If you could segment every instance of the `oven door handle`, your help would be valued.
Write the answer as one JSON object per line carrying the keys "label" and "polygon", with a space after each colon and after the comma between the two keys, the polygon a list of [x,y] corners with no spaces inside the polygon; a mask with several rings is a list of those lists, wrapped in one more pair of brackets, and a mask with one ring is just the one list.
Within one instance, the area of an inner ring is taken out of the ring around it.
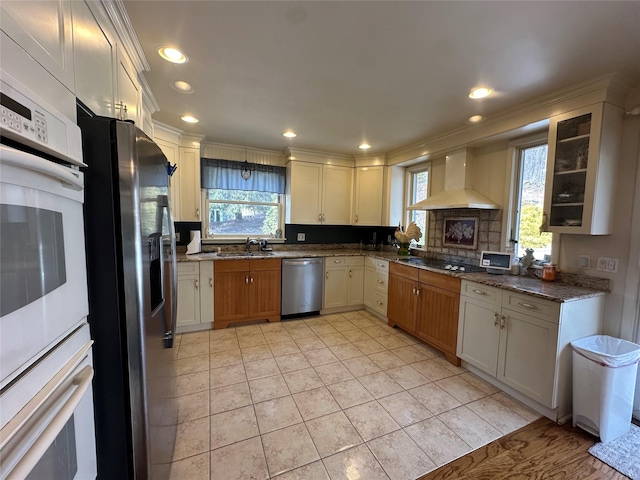
{"label": "oven door handle", "polygon": [[84,188],[83,179],[75,175],[71,169],[29,153],[18,150],[4,145],[0,145],[0,157],[3,164],[12,165],[20,168],[24,168],[38,172],[48,176],[53,177],[74,190],[81,190]]}
{"label": "oven door handle", "polygon": [[6,480],[18,480],[26,478],[58,435],[74,412],[90,385],[94,375],[94,369],[88,364],[75,376],[72,383],[77,388],[56,415],[54,419],[47,426],[25,454],[19,461],[8,476]]}

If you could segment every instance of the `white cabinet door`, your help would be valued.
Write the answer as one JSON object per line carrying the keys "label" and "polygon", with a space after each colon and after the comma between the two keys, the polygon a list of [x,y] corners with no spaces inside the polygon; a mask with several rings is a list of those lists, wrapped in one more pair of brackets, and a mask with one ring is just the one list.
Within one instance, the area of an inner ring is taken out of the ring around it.
{"label": "white cabinet door", "polygon": [[363,297],[364,305],[370,308],[375,308],[376,277],[377,273],[376,269],[370,266],[366,266],[364,276],[364,286]]}
{"label": "white cabinet door", "polygon": [[500,343],[498,363],[497,379],[521,392],[540,403],[550,408],[556,408],[553,404],[553,394],[558,338],[558,325],[527,315],[506,309],[502,309],[502,324],[500,332]]}
{"label": "white cabinet door", "polygon": [[75,94],[75,86],[73,56],[73,42],[71,0],[42,1],[4,0],[0,4],[0,23],[2,30],[71,92]]}
{"label": "white cabinet door", "polygon": [[325,268],[324,295],[324,304],[323,306],[325,309],[346,306],[348,301],[348,267],[344,265],[339,266],[329,266]]}
{"label": "white cabinet door", "polygon": [[214,268],[213,261],[200,261],[200,323],[209,323],[214,321],[214,295],[213,270]]}
{"label": "white cabinet door", "polygon": [[[179,206],[180,204],[180,192],[179,181],[180,169],[176,169],[174,173],[170,178],[170,194],[171,210],[173,215],[174,221],[181,221],[179,216],[180,212]],[[179,147],[177,144],[171,143],[161,139],[157,138],[154,140],[167,158],[167,159],[173,166],[179,162]]]}
{"label": "white cabinet door", "polygon": [[491,375],[496,377],[497,369],[500,329],[500,305],[496,305],[461,296],[459,315],[457,350],[457,356]]}
{"label": "white cabinet door", "polygon": [[363,294],[364,290],[364,266],[360,265],[361,266],[352,266],[348,267],[348,298],[347,303],[349,306],[362,305],[364,302]]}
{"label": "white cabinet door", "polygon": [[77,97],[97,115],[113,117],[115,114],[113,109],[114,99],[114,69],[116,53],[115,44],[102,28],[100,22],[106,23],[106,19],[98,20],[99,13],[97,4],[93,1],[94,12],[85,1],[73,1],[72,5],[74,40],[73,44],[76,92]]}
{"label": "white cabinet door", "polygon": [[316,224],[321,223],[322,168],[320,164],[297,162],[291,162],[289,166],[290,170],[289,185],[290,183],[289,216],[289,223],[298,224]]}
{"label": "white cabinet door", "polygon": [[383,176],[383,166],[374,166],[372,167],[357,167],[355,173],[354,205],[353,214],[353,224],[360,226],[380,226],[382,221]]}
{"label": "white cabinet door", "polygon": [[180,159],[178,166],[178,170],[180,170],[179,181],[180,186],[179,217],[179,221],[191,221],[196,222],[201,220],[200,209],[200,157],[199,159],[200,152],[199,148],[179,147]]}
{"label": "white cabinet door", "polygon": [[349,225],[351,216],[351,202],[352,180],[353,169],[349,167],[336,166],[332,165],[323,165],[323,175],[322,212],[322,223],[330,225]]}
{"label": "white cabinet door", "polygon": [[200,283],[199,274],[194,275],[178,276],[178,298],[177,321],[177,326],[181,327],[200,324]]}
{"label": "white cabinet door", "polygon": [[116,118],[126,119],[134,121],[138,127],[141,127],[141,91],[136,72],[123,51],[118,46],[117,51],[117,64],[116,68],[117,80],[116,102],[115,106]]}

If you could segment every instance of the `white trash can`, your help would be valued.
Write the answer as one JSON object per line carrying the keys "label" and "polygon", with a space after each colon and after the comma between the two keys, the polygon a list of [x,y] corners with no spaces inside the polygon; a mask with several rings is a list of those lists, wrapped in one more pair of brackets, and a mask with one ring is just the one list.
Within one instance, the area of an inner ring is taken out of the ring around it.
{"label": "white trash can", "polygon": [[573,426],[577,426],[599,437],[603,443],[609,442],[624,434],[630,429],[638,364],[640,357],[640,345],[620,339],[604,335],[596,335],[571,342],[573,350]]}

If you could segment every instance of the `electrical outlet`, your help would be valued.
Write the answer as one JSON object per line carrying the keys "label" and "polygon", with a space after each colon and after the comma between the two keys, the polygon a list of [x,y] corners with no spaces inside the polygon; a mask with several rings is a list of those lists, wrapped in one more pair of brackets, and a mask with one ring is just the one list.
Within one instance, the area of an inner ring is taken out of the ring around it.
{"label": "electrical outlet", "polygon": [[388,235],[387,238],[387,243],[389,243],[390,244],[392,240],[392,239],[391,235]]}
{"label": "electrical outlet", "polygon": [[586,269],[590,268],[590,257],[587,255],[580,255],[578,258],[578,267],[582,269]]}
{"label": "electrical outlet", "polygon": [[176,232],[175,234],[175,238],[176,242],[180,242],[180,232]]}
{"label": "electrical outlet", "polygon": [[614,257],[598,257],[597,262],[597,270],[608,273],[618,273],[619,259]]}
{"label": "electrical outlet", "polygon": [[297,241],[299,241],[304,242],[306,239],[306,234],[304,233],[298,233],[297,236]]}

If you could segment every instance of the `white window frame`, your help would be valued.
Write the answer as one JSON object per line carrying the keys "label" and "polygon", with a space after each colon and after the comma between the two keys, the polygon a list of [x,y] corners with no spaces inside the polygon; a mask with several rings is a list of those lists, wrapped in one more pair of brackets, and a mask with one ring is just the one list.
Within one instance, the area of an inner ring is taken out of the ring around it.
{"label": "white window frame", "polygon": [[[508,247],[512,245],[513,235],[517,221],[518,211],[517,205],[521,197],[521,150],[545,144],[548,144],[548,132],[547,131],[514,140],[508,143],[507,180],[505,190],[505,201],[504,203],[507,207],[503,219],[503,236],[501,244],[501,250],[505,251]],[[552,234],[552,245],[551,262],[557,264],[559,260],[560,244],[560,234]],[[545,185],[545,190],[548,186],[549,185]]]}
{"label": "white window frame", "polygon": [[[427,199],[431,194],[431,185],[432,181],[431,168],[431,162],[423,163],[410,167],[406,167],[405,180],[405,194],[404,223],[405,228],[411,221],[411,211],[406,208],[415,202],[413,202],[414,194],[414,185],[413,176],[418,173],[427,172],[428,177],[427,184]],[[423,236],[421,240],[422,244],[413,244],[412,247],[419,250],[426,250],[428,241],[429,215],[427,211],[427,216],[423,233],[422,231]]]}
{"label": "white window frame", "polygon": [[209,236],[209,205],[211,201],[208,197],[208,189],[203,188],[201,191],[201,202],[203,215],[202,222],[203,233],[202,238],[204,243],[237,243],[240,241],[245,241],[248,236],[252,238],[268,238],[270,243],[283,243],[285,239],[284,237],[285,217],[285,194],[278,194],[278,203],[264,202],[253,202],[231,201],[225,203],[253,205],[273,205],[278,207],[278,227],[283,233],[283,238],[264,237],[254,234],[230,234],[228,235],[218,234],[214,236]]}

